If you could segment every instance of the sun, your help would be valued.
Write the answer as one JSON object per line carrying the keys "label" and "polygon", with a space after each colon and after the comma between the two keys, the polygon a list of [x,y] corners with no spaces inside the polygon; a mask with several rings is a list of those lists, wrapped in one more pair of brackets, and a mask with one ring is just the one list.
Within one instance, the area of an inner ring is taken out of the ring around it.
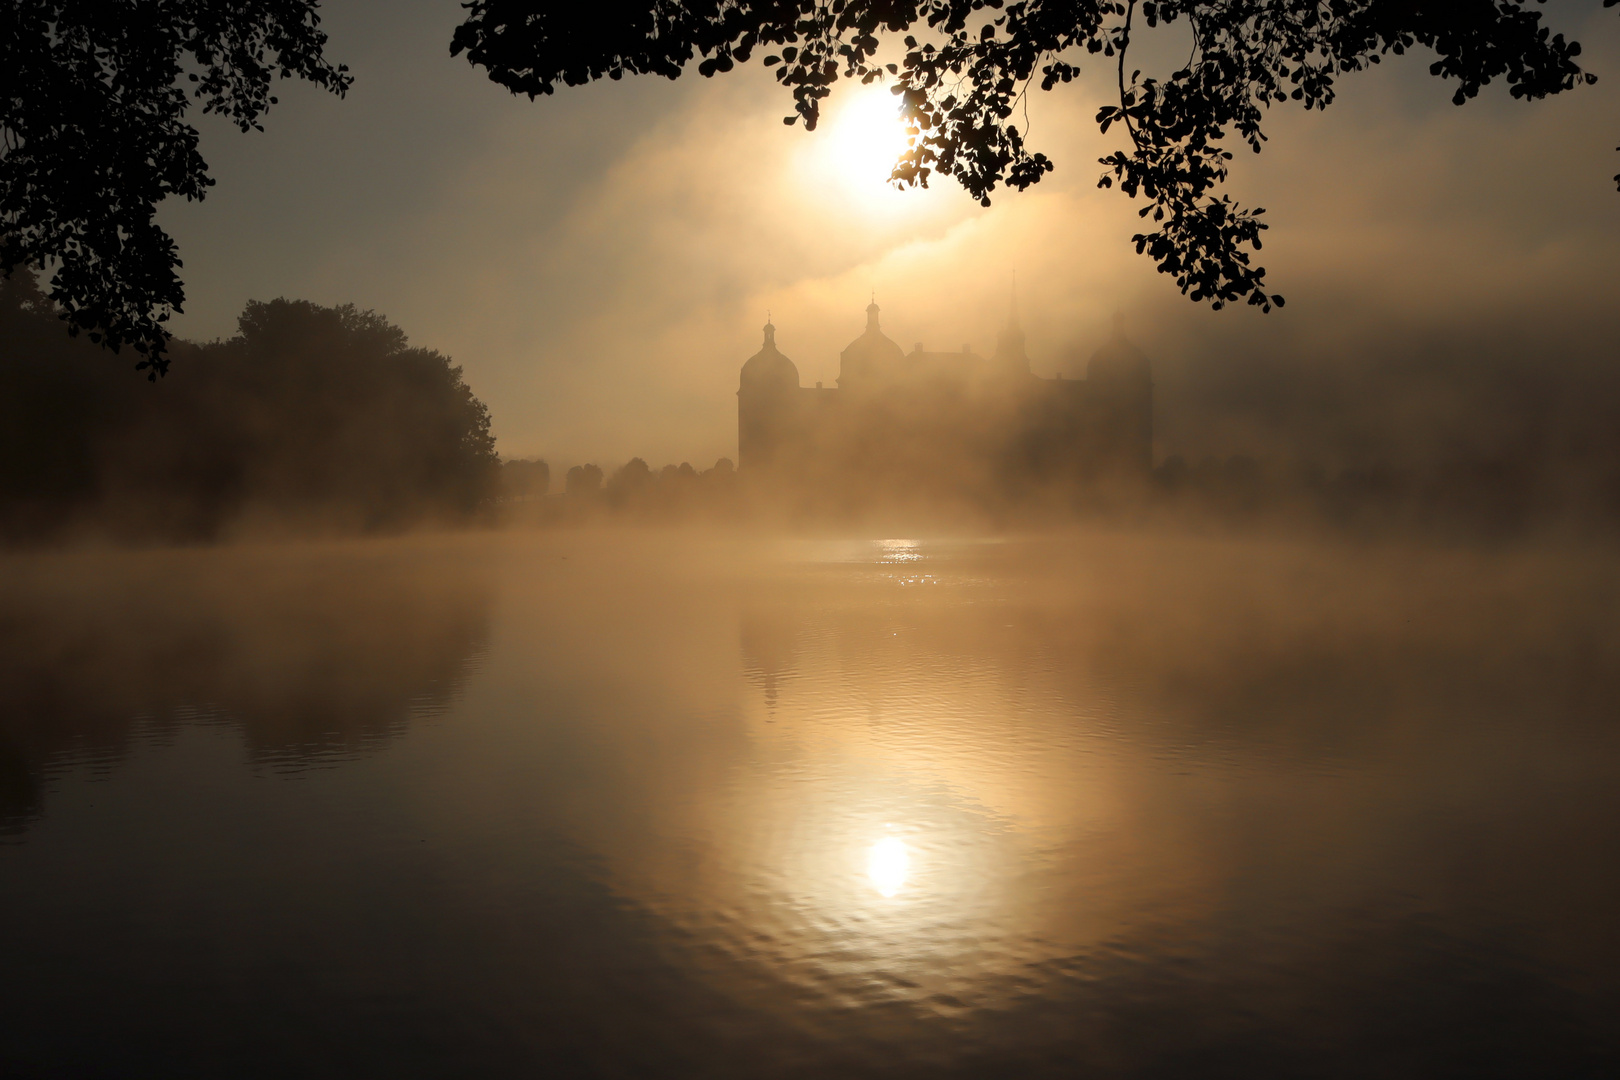
{"label": "sun", "polygon": [[900,100],[882,86],[870,86],[853,93],[832,118],[829,126],[827,151],[837,174],[850,186],[874,189],[885,187],[897,159],[907,149],[907,136],[900,114]]}

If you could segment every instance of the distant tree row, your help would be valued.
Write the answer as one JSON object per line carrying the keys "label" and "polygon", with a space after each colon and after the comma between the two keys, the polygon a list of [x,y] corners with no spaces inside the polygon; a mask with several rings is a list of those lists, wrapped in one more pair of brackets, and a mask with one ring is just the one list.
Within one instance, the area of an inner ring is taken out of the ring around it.
{"label": "distant tree row", "polygon": [[667,465],[655,472],[643,458],[632,459],[604,480],[606,473],[596,464],[585,464],[569,468],[565,478],[565,494],[582,499],[602,498],[615,505],[620,505],[651,492],[675,493],[684,491],[691,492],[728,486],[735,481],[735,466],[729,458],[721,457],[711,469],[699,471],[688,462]]}
{"label": "distant tree row", "polygon": [[201,540],[262,523],[279,529],[364,532],[396,530],[424,521],[466,522],[492,505],[500,473],[488,414],[447,356],[409,345],[405,333],[375,313],[284,299],[246,305],[236,337],[203,345],[176,343],[189,362],[161,383],[107,377],[109,369],[130,363],[66,333],[55,308],[28,273],[20,270],[0,282],[0,453],[8,466],[0,475],[0,536],[12,541],[47,540],[83,532],[133,540]]}
{"label": "distant tree row", "polygon": [[[639,457],[608,475],[594,463],[567,470],[563,492],[528,520],[552,523],[609,516],[622,520],[750,520],[769,523],[964,527],[1052,525],[1080,520],[1154,521],[1171,526],[1218,524],[1509,539],[1549,528],[1611,534],[1620,523],[1620,457],[1595,452],[1585,462],[1557,452],[1546,459],[1474,452],[1435,460],[1397,457],[1355,465],[1326,465],[1301,455],[1204,457],[1193,462],[1173,453],[1158,464],[1150,479],[1008,477],[998,486],[943,471],[936,484],[917,484],[908,492],[872,482],[870,473],[805,476],[761,471],[738,474],[726,458],[701,473],[685,463],[653,470]],[[535,463],[509,462],[505,468],[532,468]]]}
{"label": "distant tree row", "polygon": [[735,466],[729,458],[721,458],[710,469],[698,470],[688,462],[667,465],[655,471],[639,456],[609,474],[595,463],[576,465],[564,472],[563,489],[556,498],[546,499],[550,484],[550,466],[542,460],[507,460],[501,467],[501,500],[505,522],[535,524],[594,518],[604,514],[664,520],[687,517],[730,518],[738,508],[739,491]]}
{"label": "distant tree row", "polygon": [[548,494],[550,485],[550,467],[543,459],[509,459],[501,462],[500,483],[500,497],[505,500],[517,500],[538,498]]}
{"label": "distant tree row", "polygon": [[562,491],[550,498],[551,468],[542,459],[509,459],[501,462],[499,487],[500,519],[507,524],[543,524],[592,519],[607,514],[624,517],[666,520],[691,517],[730,518],[740,510],[740,489],[735,466],[729,458],[720,458],[713,467],[700,471],[686,461],[654,470],[639,456],[609,474],[594,462],[574,466],[564,472]]}
{"label": "distant tree row", "polygon": [[1566,456],[1547,461],[1531,456],[1476,454],[1455,456],[1439,461],[1376,460],[1364,465],[1331,468],[1307,459],[1263,460],[1241,454],[1222,459],[1207,454],[1194,464],[1174,453],[1155,468],[1152,500],[1158,507],[1185,518],[1265,521],[1300,520],[1354,532],[1399,531],[1495,538],[1518,537],[1541,529],[1596,530],[1611,535],[1620,518],[1620,460],[1581,461]]}

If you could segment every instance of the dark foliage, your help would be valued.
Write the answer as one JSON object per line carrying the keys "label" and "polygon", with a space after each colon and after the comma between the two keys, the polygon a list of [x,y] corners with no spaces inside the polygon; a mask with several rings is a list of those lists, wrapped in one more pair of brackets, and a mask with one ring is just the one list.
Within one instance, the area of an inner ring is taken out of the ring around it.
{"label": "dark foliage", "polygon": [[602,490],[603,473],[599,466],[591,463],[570,468],[565,477],[565,494],[582,498],[596,496]]}
{"label": "dark foliage", "polygon": [[184,301],[177,247],[154,220],[157,204],[172,194],[199,201],[213,182],[197,149],[198,131],[184,120],[192,99],[246,131],[259,126],[259,119],[276,100],[269,92],[273,77],[300,76],[341,95],[351,82],[345,68],[325,60],[316,0],[9,0],[0,7],[0,271],[25,266],[53,268],[50,293],[73,332],[84,330],[116,351],[127,344],[142,356],[137,366],[155,377],[168,369],[166,320]]}
{"label": "dark foliage", "polygon": [[206,539],[255,518],[285,527],[364,532],[399,528],[424,519],[456,521],[476,516],[493,496],[499,468],[487,411],[444,355],[408,346],[404,333],[374,313],[286,300],[248,304],[233,339],[202,346],[174,343],[188,363],[159,389],[138,381],[106,378],[115,361],[99,348],[67,338],[51,304],[24,272],[0,286],[0,455],[9,465],[0,478],[0,536],[14,540],[46,539],[77,531],[146,540]]}
{"label": "dark foliage", "polygon": [[604,489],[610,503],[616,506],[622,505],[643,493],[652,482],[652,472],[644,459],[636,457],[617,470],[607,482]]}
{"label": "dark foliage", "polygon": [[654,469],[638,456],[609,474],[596,464],[577,465],[566,471],[563,496],[544,508],[542,513],[507,519],[515,523],[547,524],[609,520],[671,523],[686,520],[735,520],[742,511],[737,471],[730,459],[720,457],[712,468],[699,470],[686,461]]}
{"label": "dark foliage", "polygon": [[[1053,168],[1051,160],[1027,147],[1019,109],[1032,85],[1047,91],[1078,76],[1085,56],[1100,56],[1116,69],[1119,103],[1099,110],[1102,131],[1122,124],[1130,146],[1106,157],[1101,183],[1149,200],[1141,212],[1157,227],[1132,239],[1187,295],[1218,307],[1242,299],[1265,310],[1280,304],[1251,255],[1261,247],[1262,209],[1242,207],[1215,191],[1227,179],[1232,134],[1258,153],[1264,109],[1290,101],[1318,110],[1333,102],[1336,78],[1421,45],[1435,53],[1430,73],[1455,82],[1459,105],[1496,78],[1508,83],[1514,98],[1539,98],[1595,79],[1576,64],[1581,46],[1549,31],[1525,0],[959,0],[687,0],[677,3],[620,0],[586,6],[525,0],[473,0],[451,46],[516,94],[551,94],[555,87],[642,73],[677,78],[695,58],[704,77],[728,71],[760,50],[796,103],[786,122],[816,127],[821,103],[841,76],[869,83],[891,77],[913,139],[892,174],[897,183],[924,185],[941,171],[985,204],[1000,183],[1024,190]],[[1190,25],[1195,44],[1185,66],[1165,80],[1144,78],[1127,63],[1134,27],[1182,21]],[[885,37],[904,40],[899,63],[878,63]]]}
{"label": "dark foliage", "polygon": [[500,486],[501,498],[509,500],[522,500],[543,497],[548,493],[550,485],[550,468],[546,461],[539,459],[514,459],[501,462]]}
{"label": "dark foliage", "polygon": [[[1263,110],[1290,100],[1312,109],[1332,103],[1337,78],[1418,46],[1434,51],[1431,73],[1455,82],[1459,104],[1500,78],[1515,97],[1538,98],[1593,79],[1576,64],[1581,46],[1549,31],[1526,0],[794,0],[616,0],[584,5],[525,0],[473,0],[450,46],[514,92],[534,96],[601,78],[646,73],[677,78],[694,59],[705,77],[726,72],[759,50],[796,101],[788,121],[815,127],[821,103],[839,78],[890,79],[914,139],[892,175],[898,183],[925,185],[941,171],[986,204],[998,184],[1025,189],[1054,167],[1027,145],[1019,109],[1032,85],[1046,91],[1075,79],[1085,56],[1100,56],[1117,69],[1120,102],[1099,111],[1102,129],[1123,125],[1130,145],[1104,159],[1102,183],[1144,197],[1155,229],[1132,238],[1185,293],[1218,307],[1240,299],[1268,310],[1276,302],[1251,254],[1260,248],[1261,214],[1216,192],[1227,176],[1231,135],[1259,151]],[[14,0],[0,7],[0,272],[27,265],[51,270],[50,294],[69,326],[116,350],[129,344],[153,378],[168,369],[166,321],[185,301],[177,247],[155,221],[156,205],[171,195],[201,200],[212,183],[186,115],[193,99],[245,130],[260,126],[274,77],[302,77],[341,95],[352,82],[344,67],[327,61],[315,0]],[[1185,20],[1196,42],[1185,67],[1161,81],[1128,68],[1132,29]],[[886,38],[904,41],[899,63],[877,61]]]}

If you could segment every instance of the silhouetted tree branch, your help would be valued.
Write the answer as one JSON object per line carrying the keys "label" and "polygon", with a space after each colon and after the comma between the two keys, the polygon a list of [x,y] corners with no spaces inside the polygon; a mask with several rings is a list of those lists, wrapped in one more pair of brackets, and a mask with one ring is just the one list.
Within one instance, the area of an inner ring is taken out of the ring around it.
{"label": "silhouetted tree branch", "polygon": [[74,334],[83,329],[115,351],[127,344],[143,356],[137,366],[155,377],[168,369],[166,320],[185,300],[175,242],[154,222],[157,203],[172,194],[199,201],[213,182],[197,149],[198,131],[183,120],[193,98],[247,132],[276,100],[269,92],[272,78],[300,76],[342,96],[351,82],[345,67],[327,62],[314,0],[10,0],[0,7],[0,273],[31,265],[51,271],[50,294]]}
{"label": "silhouetted tree branch", "polygon": [[[1548,30],[1525,0],[967,0],[620,0],[586,5],[527,0],[474,0],[450,47],[515,93],[537,96],[604,77],[651,73],[676,79],[695,58],[704,77],[730,70],[760,50],[796,103],[786,122],[816,127],[821,103],[839,78],[893,81],[912,140],[891,176],[899,185],[926,185],[935,172],[950,176],[986,206],[998,184],[1025,190],[1053,168],[1051,160],[1027,146],[1016,109],[1032,85],[1047,91],[1080,75],[1082,58],[1099,55],[1117,67],[1119,101],[1096,116],[1103,132],[1122,124],[1130,145],[1104,158],[1101,184],[1149,200],[1140,213],[1157,227],[1132,239],[1190,297],[1219,307],[1241,299],[1268,311],[1283,299],[1266,291],[1265,271],[1250,260],[1261,245],[1261,208],[1244,208],[1216,191],[1227,177],[1232,134],[1257,153],[1262,143],[1261,116],[1270,106],[1291,101],[1318,110],[1333,102],[1337,78],[1418,46],[1434,51],[1431,74],[1454,81],[1459,105],[1500,77],[1517,98],[1540,98],[1596,79],[1577,65],[1580,45]],[[1183,21],[1192,29],[1193,47],[1186,65],[1164,80],[1128,68],[1133,28]],[[880,63],[878,54],[896,37],[904,47],[898,62]]]}
{"label": "silhouetted tree branch", "polygon": [[[1431,73],[1456,82],[1459,104],[1499,77],[1516,97],[1537,98],[1594,80],[1575,63],[1581,46],[1549,31],[1526,0],[1004,0],[613,0],[590,4],[518,0],[474,0],[450,47],[517,94],[550,94],[556,86],[644,73],[677,78],[694,59],[705,77],[728,71],[760,50],[796,103],[788,121],[815,127],[821,103],[839,78],[893,79],[913,141],[892,174],[897,183],[925,185],[940,171],[985,203],[999,184],[1024,190],[1053,168],[1050,159],[1028,147],[1016,110],[1032,86],[1048,91],[1077,77],[1084,57],[1100,55],[1116,65],[1120,100],[1097,115],[1104,131],[1122,123],[1129,145],[1105,158],[1102,183],[1145,198],[1155,229],[1132,238],[1191,297],[1220,306],[1242,298],[1267,310],[1276,302],[1250,252],[1260,249],[1261,213],[1216,192],[1226,179],[1231,134],[1258,151],[1263,110],[1289,100],[1314,109],[1332,103],[1336,78],[1420,45],[1435,52]],[[171,194],[200,200],[212,183],[185,115],[193,99],[245,130],[259,127],[273,78],[299,76],[341,95],[352,82],[345,67],[328,62],[315,0],[15,0],[0,6],[0,273],[31,265],[50,272],[50,295],[74,333],[83,330],[115,350],[130,344],[153,378],[167,370],[165,321],[184,303],[177,247],[155,221],[156,205]],[[1126,64],[1137,20],[1149,26],[1186,20],[1195,44],[1186,66],[1165,79],[1144,78]],[[897,62],[879,62],[880,49],[898,39]]]}

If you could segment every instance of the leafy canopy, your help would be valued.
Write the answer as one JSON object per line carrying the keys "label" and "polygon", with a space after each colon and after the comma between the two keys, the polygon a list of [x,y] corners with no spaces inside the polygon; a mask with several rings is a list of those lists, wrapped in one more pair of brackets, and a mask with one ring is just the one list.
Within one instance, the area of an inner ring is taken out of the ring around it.
{"label": "leafy canopy", "polygon": [[198,131],[184,120],[192,99],[247,132],[276,101],[269,88],[275,76],[305,78],[341,96],[351,83],[345,67],[325,60],[316,0],[9,0],[0,6],[0,272],[27,265],[52,268],[50,295],[75,333],[83,329],[115,350],[129,344],[153,377],[168,370],[166,321],[185,301],[175,243],[154,221],[157,204],[172,194],[199,201],[213,182],[198,151]]}
{"label": "leafy canopy", "polygon": [[[1101,183],[1144,198],[1153,230],[1132,238],[1194,300],[1280,305],[1250,253],[1259,249],[1263,210],[1241,207],[1223,192],[1233,138],[1259,150],[1264,110],[1286,101],[1321,109],[1333,101],[1337,77],[1421,45],[1435,53],[1431,73],[1454,82],[1459,104],[1500,78],[1517,98],[1539,98],[1594,79],[1577,65],[1580,45],[1550,31],[1526,0],[836,0],[472,0],[450,47],[517,94],[551,94],[556,87],[633,74],[681,75],[693,60],[704,77],[726,72],[759,50],[796,103],[787,121],[813,127],[837,79],[892,80],[913,138],[892,179],[921,186],[942,172],[986,204],[999,184],[1025,189],[1054,167],[1028,145],[1016,117],[1027,92],[1071,82],[1089,57],[1113,65],[1119,97],[1096,117],[1103,130],[1123,129],[1129,145],[1105,158]],[[153,378],[168,370],[166,321],[185,301],[176,244],[155,222],[156,205],[171,194],[201,200],[212,182],[186,114],[193,100],[247,131],[273,106],[272,79],[299,76],[342,96],[352,82],[346,68],[326,60],[317,0],[10,0],[0,6],[0,275],[24,265],[50,269],[50,298],[70,326],[115,349],[131,345]],[[1166,79],[1144,78],[1127,63],[1136,28],[1184,21],[1195,43],[1185,66]]]}
{"label": "leafy canopy", "polygon": [[[795,102],[786,122],[816,127],[821,103],[841,77],[869,83],[891,77],[912,139],[891,177],[901,185],[926,185],[936,171],[954,179],[986,206],[998,184],[1025,190],[1053,168],[1052,161],[1026,144],[1018,109],[1032,86],[1047,91],[1075,79],[1088,56],[1113,66],[1119,102],[1102,107],[1096,119],[1104,133],[1119,125],[1129,146],[1104,158],[1101,184],[1148,200],[1140,212],[1154,227],[1132,239],[1190,297],[1217,307],[1242,299],[1267,311],[1284,301],[1267,291],[1264,269],[1250,255],[1261,248],[1262,208],[1244,208],[1218,190],[1227,178],[1231,138],[1260,151],[1264,110],[1289,101],[1318,110],[1333,102],[1336,78],[1421,45],[1435,53],[1430,73],[1454,82],[1459,105],[1495,79],[1505,80],[1515,98],[1540,98],[1596,79],[1577,65],[1581,45],[1551,32],[1525,0],[1002,0],[611,0],[588,4],[522,0],[472,0],[451,45],[501,85],[532,97],[598,79],[649,73],[677,79],[695,58],[704,77],[729,71],[759,50]],[[1138,27],[1185,21],[1194,43],[1186,64],[1167,79],[1144,77],[1127,62]],[[879,54],[902,57],[880,64]]]}

